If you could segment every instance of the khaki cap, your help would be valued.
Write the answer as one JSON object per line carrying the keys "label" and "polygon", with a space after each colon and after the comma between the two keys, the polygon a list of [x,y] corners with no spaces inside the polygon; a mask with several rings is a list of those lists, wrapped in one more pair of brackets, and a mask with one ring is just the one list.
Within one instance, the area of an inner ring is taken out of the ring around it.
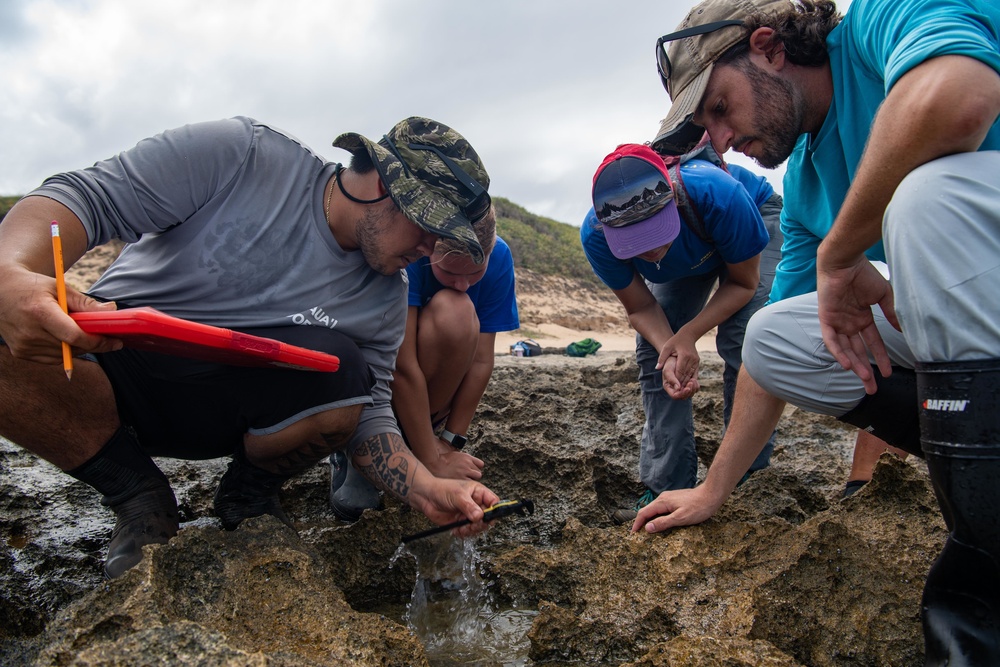
{"label": "khaki cap", "polygon": [[[666,85],[673,103],[666,117],[662,121],[652,147],[662,154],[683,154],[692,148],[702,137],[704,130],[693,123],[692,119],[702,100],[715,63],[727,50],[747,37],[745,28],[740,25],[726,25],[716,30],[664,42],[669,44],[667,54],[671,66]],[[786,11],[792,6],[790,0],[706,0],[693,8],[678,26],[676,32],[711,23],[737,20],[741,21],[752,15]]]}

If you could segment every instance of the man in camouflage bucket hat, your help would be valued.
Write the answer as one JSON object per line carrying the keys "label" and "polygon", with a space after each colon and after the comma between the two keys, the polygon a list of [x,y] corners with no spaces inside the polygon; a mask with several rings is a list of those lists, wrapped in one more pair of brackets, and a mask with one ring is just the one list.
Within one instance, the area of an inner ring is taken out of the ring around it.
{"label": "man in camouflage bucket hat", "polygon": [[463,242],[477,264],[484,262],[483,251],[470,225],[487,213],[491,202],[488,192],[489,177],[474,149],[458,132],[443,124],[426,118],[410,117],[400,122],[377,143],[357,133],[345,133],[336,138],[333,145],[347,150],[356,155],[365,149],[378,171],[391,199],[408,218],[428,232]]}
{"label": "man in camouflage bucket hat", "polygon": [[[427,119],[400,122],[379,145],[354,134],[340,137],[336,144],[355,150],[349,167],[325,161],[288,134],[252,119],[240,117],[168,130],[90,168],[53,176],[15,205],[0,225],[0,273],[11,298],[0,298],[0,434],[96,489],[117,517],[103,571],[115,578],[142,561],[142,546],[166,543],[180,529],[177,505],[170,483],[151,456],[193,459],[232,457],[215,496],[214,511],[225,529],[235,529],[243,519],[269,513],[291,527],[277,497],[283,483],[338,450],[348,451],[355,466],[377,485],[441,524],[467,519],[474,523],[456,532],[468,536],[483,529],[483,508],[499,502],[497,496],[478,482],[437,479],[413,455],[402,440],[391,409],[389,384],[406,323],[406,286],[402,270],[414,260],[430,254],[440,235],[462,240],[473,254],[483,255],[468,223],[489,209],[488,178],[476,153],[456,131]],[[244,331],[338,356],[341,365],[335,373],[290,368],[236,366],[129,348],[113,338],[85,334],[56,301],[49,222],[58,221],[68,266],[90,249],[117,237],[128,243],[120,256],[86,294],[68,288],[68,311],[104,311],[145,306],[196,322]],[[61,365],[61,340],[77,352],[69,383]]]}
{"label": "man in camouflage bucket hat", "polygon": [[[475,150],[459,133],[444,124],[423,117],[411,117],[399,122],[376,143],[358,133],[346,133],[336,138],[333,145],[351,152],[355,159],[350,163],[371,161],[387,190],[387,195],[410,220],[426,231],[459,241],[477,264],[483,264],[485,255],[471,225],[489,215],[491,203],[487,190],[489,178]],[[356,467],[343,452],[335,452],[329,457],[332,472],[329,497],[331,508],[338,517],[346,521],[357,521],[365,510],[380,507],[380,493]]]}

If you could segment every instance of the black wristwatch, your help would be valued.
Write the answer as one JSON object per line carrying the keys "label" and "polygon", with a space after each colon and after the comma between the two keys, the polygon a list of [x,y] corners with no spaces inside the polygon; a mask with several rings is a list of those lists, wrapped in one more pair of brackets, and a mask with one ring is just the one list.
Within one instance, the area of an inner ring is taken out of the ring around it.
{"label": "black wristwatch", "polygon": [[468,440],[466,436],[453,433],[446,429],[444,429],[441,434],[440,438],[448,443],[457,450],[460,450],[467,444]]}

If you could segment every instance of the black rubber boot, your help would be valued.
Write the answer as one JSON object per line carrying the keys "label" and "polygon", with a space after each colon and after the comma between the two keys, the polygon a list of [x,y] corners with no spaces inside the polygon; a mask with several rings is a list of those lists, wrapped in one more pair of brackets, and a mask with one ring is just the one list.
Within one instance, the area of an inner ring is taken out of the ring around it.
{"label": "black rubber boot", "polygon": [[215,514],[221,521],[225,530],[235,530],[243,520],[267,514],[274,516],[288,526],[294,528],[292,523],[282,509],[278,496],[281,487],[289,477],[275,474],[257,467],[247,461],[244,451],[241,447],[233,457],[226,472],[220,481],[214,500]]}
{"label": "black rubber boot", "polygon": [[134,435],[124,427],[120,427],[104,447],[91,459],[77,468],[66,472],[73,477],[90,485],[103,494],[102,504],[112,509],[116,517],[104,569],[105,577],[117,578],[142,560],[142,547],[147,544],[163,544],[177,534],[179,522],[176,500],[167,479],[148,455],[143,452]]}
{"label": "black rubber boot", "polygon": [[366,509],[381,509],[381,493],[350,463],[350,458],[345,451],[336,451],[330,455],[331,479],[329,498],[332,511],[341,520],[351,522],[359,520]]}
{"label": "black rubber boot", "polygon": [[116,515],[116,522],[112,535],[104,568],[104,575],[110,579],[117,578],[139,563],[142,558],[142,546],[149,544],[164,544],[177,534],[179,523],[176,500],[169,485],[153,480],[148,480],[146,487],[130,498],[117,504],[109,504],[106,497],[102,502],[113,509]]}
{"label": "black rubber boot", "polygon": [[920,438],[916,376],[913,370],[900,367],[893,367],[891,375],[887,378],[882,376],[876,366],[871,366],[878,386],[875,394],[867,394],[855,408],[841,416],[838,420],[858,427],[874,435],[889,444],[916,456],[923,457]]}
{"label": "black rubber boot", "polygon": [[917,370],[922,444],[933,486],[951,535],[927,577],[922,605],[927,666],[1000,665],[1000,517],[996,510],[1000,501],[1000,385],[1000,359],[980,362],[921,364]]}

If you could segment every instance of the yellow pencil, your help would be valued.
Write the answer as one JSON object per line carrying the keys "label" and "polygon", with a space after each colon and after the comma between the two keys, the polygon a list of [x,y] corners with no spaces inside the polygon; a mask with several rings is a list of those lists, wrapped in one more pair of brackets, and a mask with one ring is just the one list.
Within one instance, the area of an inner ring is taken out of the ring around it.
{"label": "yellow pencil", "polygon": [[[51,221],[51,230],[57,289],[57,296],[58,302],[64,313],[68,314],[68,310],[64,272],[64,262],[58,221]],[[63,364],[67,379],[71,379],[73,368],[73,359],[70,345],[63,340],[62,345]]]}

